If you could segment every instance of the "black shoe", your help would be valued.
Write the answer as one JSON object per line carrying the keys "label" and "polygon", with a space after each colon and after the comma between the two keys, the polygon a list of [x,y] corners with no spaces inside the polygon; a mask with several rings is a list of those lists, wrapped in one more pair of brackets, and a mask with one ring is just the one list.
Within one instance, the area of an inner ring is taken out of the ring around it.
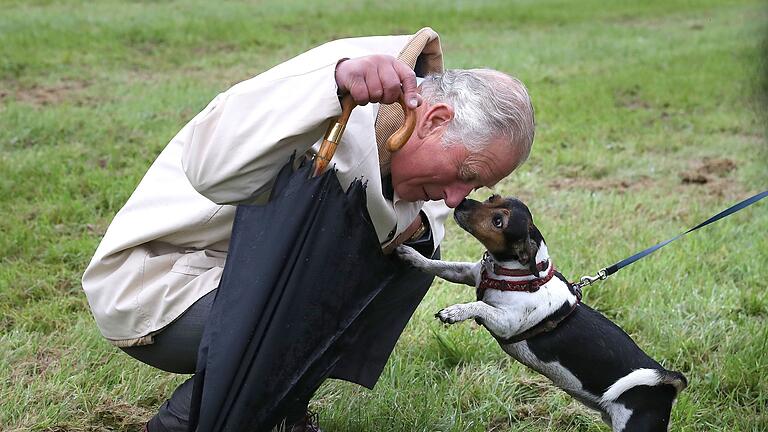
{"label": "black shoe", "polygon": [[319,426],[319,417],[317,413],[307,410],[304,417],[290,425],[286,425],[285,432],[322,432]]}

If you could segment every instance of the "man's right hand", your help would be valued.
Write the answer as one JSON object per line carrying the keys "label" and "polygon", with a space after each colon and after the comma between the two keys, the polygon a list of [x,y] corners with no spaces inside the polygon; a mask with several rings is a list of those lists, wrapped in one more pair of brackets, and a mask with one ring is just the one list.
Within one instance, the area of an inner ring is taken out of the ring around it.
{"label": "man's right hand", "polygon": [[391,56],[385,55],[372,55],[353,59],[341,60],[336,67],[335,79],[340,93],[349,93],[357,105],[365,105],[370,102],[388,104],[397,102],[402,94],[408,106],[413,109],[421,104],[421,97],[418,93],[415,73],[411,68],[401,61]]}

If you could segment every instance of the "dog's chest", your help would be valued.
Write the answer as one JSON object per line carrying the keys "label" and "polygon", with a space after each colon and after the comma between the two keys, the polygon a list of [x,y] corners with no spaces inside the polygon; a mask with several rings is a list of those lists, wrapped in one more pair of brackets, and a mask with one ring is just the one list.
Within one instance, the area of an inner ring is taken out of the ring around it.
{"label": "dog's chest", "polygon": [[529,329],[543,321],[561,308],[564,303],[574,304],[577,300],[563,281],[557,278],[553,278],[534,292],[503,291],[490,289],[485,290],[481,301],[498,309],[504,318],[504,335],[494,334],[497,338],[509,338]]}

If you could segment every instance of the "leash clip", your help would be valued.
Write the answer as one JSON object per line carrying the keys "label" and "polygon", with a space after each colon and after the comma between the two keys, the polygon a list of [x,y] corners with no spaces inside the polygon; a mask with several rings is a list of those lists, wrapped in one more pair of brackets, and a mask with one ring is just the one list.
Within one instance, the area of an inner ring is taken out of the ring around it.
{"label": "leash clip", "polygon": [[584,276],[580,278],[579,282],[571,284],[576,288],[580,289],[586,286],[592,285],[594,283],[601,280],[605,280],[608,276],[606,272],[606,268],[602,268],[595,276]]}

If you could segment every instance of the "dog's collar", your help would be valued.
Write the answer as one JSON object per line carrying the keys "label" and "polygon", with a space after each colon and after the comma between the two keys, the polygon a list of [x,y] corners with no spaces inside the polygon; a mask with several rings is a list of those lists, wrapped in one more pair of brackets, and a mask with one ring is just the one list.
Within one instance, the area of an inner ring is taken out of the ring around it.
{"label": "dog's collar", "polygon": [[[537,274],[533,274],[529,270],[519,269],[509,269],[501,266],[486,252],[483,257],[482,263],[481,280],[477,290],[478,299],[481,299],[486,289],[491,289],[505,291],[536,292],[543,285],[551,280],[555,272],[555,268],[550,259],[537,263]],[[539,275],[544,271],[546,276],[540,277]]]}

